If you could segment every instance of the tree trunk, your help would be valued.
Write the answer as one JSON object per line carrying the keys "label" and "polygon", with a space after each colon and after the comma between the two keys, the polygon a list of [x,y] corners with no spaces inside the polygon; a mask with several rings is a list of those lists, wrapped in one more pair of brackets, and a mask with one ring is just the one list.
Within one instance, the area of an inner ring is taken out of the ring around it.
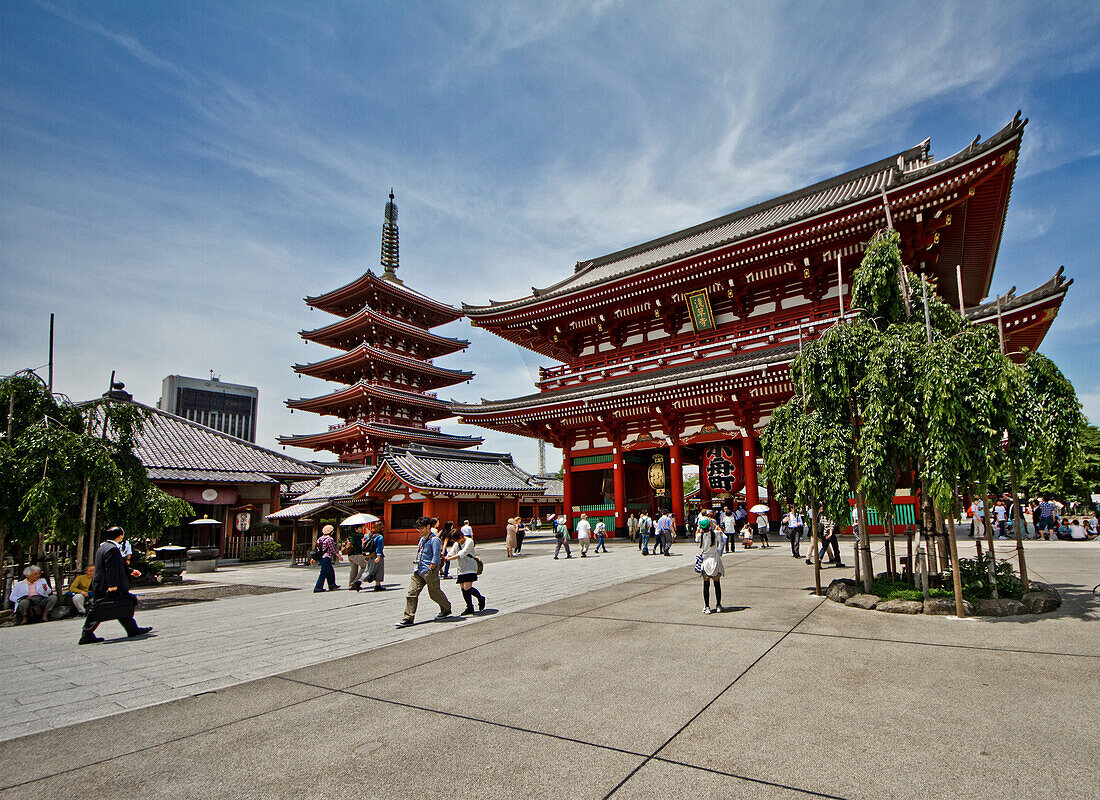
{"label": "tree trunk", "polygon": [[946,524],[943,513],[939,509],[934,507],[933,521],[934,527],[934,542],[937,549],[937,554],[939,562],[945,565],[948,563]]}
{"label": "tree trunk", "polygon": [[98,505],[98,491],[93,496],[93,498],[90,515],[90,523],[88,535],[89,539],[89,545],[87,555],[89,563],[94,563],[96,528],[96,521]]}
{"label": "tree trunk", "polygon": [[821,596],[822,594],[820,570],[820,560],[818,548],[817,522],[818,518],[818,512],[816,500],[812,500],[810,520],[811,524],[811,556],[814,566],[815,590],[816,595]]}
{"label": "tree trunk", "polygon": [[893,519],[892,511],[886,515],[887,542],[888,554],[888,568],[892,579],[897,579],[897,571]]}
{"label": "tree trunk", "polygon": [[83,571],[84,563],[85,539],[85,532],[87,520],[87,505],[89,490],[89,480],[86,476],[83,482],[83,488],[80,515],[82,525],[80,534],[77,538],[77,542],[75,560],[75,568],[78,573]]}
{"label": "tree trunk", "polygon": [[995,562],[996,562],[994,538],[990,521],[990,511],[987,484],[983,482],[979,489],[983,507],[983,520],[989,552],[989,560],[987,564],[987,571],[991,584],[993,599],[1000,599],[996,581]]}
{"label": "tree trunk", "polygon": [[861,559],[862,579],[866,593],[871,593],[871,586],[874,576],[871,558],[867,512],[862,492],[856,492],[857,508],[859,512],[859,532]]}
{"label": "tree trunk", "polygon": [[1009,466],[1011,486],[1013,498],[1013,510],[1012,508],[1014,531],[1016,540],[1021,581],[1024,592],[1029,589],[1023,541],[1022,526],[1022,509],[1017,484],[1015,466],[1011,461]]}
{"label": "tree trunk", "polygon": [[957,540],[953,514],[947,516],[948,524],[948,534],[950,554],[953,567],[952,572],[956,614],[960,618],[966,617],[963,602],[961,575],[958,566],[959,561],[958,559]]}

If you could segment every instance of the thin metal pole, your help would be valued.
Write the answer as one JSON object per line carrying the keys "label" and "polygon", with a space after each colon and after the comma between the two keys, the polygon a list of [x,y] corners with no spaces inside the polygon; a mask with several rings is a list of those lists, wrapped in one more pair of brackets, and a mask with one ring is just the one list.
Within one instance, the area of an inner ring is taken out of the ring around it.
{"label": "thin metal pole", "polygon": [[54,328],[55,314],[51,312],[50,317],[49,340],[49,361],[48,384],[48,388],[51,394],[53,389],[54,361]]}
{"label": "thin metal pole", "polygon": [[102,434],[101,438],[106,438],[108,422],[108,412],[110,403],[111,395],[113,388],[116,371],[112,369],[112,371],[105,403],[104,412]]}

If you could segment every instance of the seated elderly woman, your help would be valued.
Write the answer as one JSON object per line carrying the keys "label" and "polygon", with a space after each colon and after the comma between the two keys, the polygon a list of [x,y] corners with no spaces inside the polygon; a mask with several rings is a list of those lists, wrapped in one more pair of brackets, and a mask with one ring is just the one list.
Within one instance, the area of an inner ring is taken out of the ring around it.
{"label": "seated elderly woman", "polygon": [[15,619],[17,625],[32,621],[45,621],[57,602],[57,597],[42,576],[40,568],[32,565],[24,569],[24,580],[15,583],[8,598],[15,605]]}

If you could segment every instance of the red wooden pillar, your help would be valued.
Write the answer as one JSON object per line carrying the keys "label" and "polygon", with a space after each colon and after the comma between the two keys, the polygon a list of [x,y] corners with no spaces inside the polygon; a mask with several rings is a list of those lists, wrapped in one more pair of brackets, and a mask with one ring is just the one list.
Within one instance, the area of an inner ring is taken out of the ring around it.
{"label": "red wooden pillar", "polygon": [[571,445],[567,445],[562,447],[563,453],[563,501],[564,505],[563,512],[565,516],[568,529],[572,531],[573,523],[573,498]]}
{"label": "red wooden pillar", "polygon": [[615,511],[613,531],[610,533],[614,536],[626,536],[626,511],[625,507],[626,495],[625,467],[621,441],[616,439],[613,443],[613,454],[614,458],[613,469],[614,501]]}
{"label": "red wooden pillar", "polygon": [[677,532],[682,534],[686,529],[686,523],[684,511],[684,499],[681,445],[678,438],[674,438],[669,450],[670,456],[670,486],[673,514]]}
{"label": "red wooden pillar", "polygon": [[769,483],[767,484],[769,513],[770,519],[777,522],[782,516],[779,500],[775,487]]}
{"label": "red wooden pillar", "polygon": [[[751,508],[759,503],[759,492],[756,465],[756,441],[750,430],[750,435],[742,439],[742,448],[744,456],[744,477],[746,501],[747,508]],[[749,513],[748,520],[754,522],[756,518],[755,514]]]}

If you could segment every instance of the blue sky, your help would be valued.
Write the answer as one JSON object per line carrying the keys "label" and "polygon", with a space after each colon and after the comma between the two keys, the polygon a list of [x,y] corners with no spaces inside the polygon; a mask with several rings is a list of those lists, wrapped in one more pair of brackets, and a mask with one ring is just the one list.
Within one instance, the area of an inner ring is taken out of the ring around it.
{"label": "blue sky", "polygon": [[[452,303],[507,299],[562,278],[574,263],[705,220],[899,151],[929,136],[938,159],[998,130],[1020,109],[1030,117],[992,291],[1031,289],[1063,265],[1076,282],[1043,348],[1072,379],[1092,420],[1100,420],[1097,200],[1100,157],[1100,4],[658,3],[641,2],[293,4],[118,2],[76,3],[7,1],[0,10],[0,374],[46,363],[49,312],[57,313],[56,387],[78,400],[101,393],[113,368],[139,400],[154,404],[165,374],[208,375],[261,387],[259,441],[272,447],[276,435],[320,430],[334,420],[286,412],[283,399],[325,393],[332,385],[294,376],[290,364],[327,357],[330,349],[301,342],[296,331],[321,325],[329,315],[307,309],[300,298],[336,287],[378,265],[382,208],[392,185],[400,208],[402,276],[410,286]],[[540,359],[460,321],[440,331],[472,340],[470,350],[439,362],[477,372],[473,382],[443,392],[463,401],[526,394]],[[513,451],[522,466],[535,468],[533,442],[484,432],[487,448]]]}

